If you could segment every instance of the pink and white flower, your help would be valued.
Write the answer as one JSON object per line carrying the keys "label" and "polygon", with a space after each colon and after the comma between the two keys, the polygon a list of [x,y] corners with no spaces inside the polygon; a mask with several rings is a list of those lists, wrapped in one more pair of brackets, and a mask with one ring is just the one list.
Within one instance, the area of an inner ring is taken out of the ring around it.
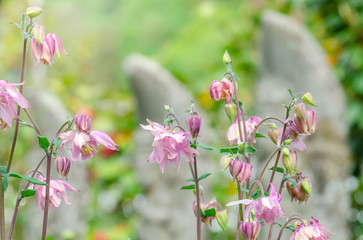
{"label": "pink and white flower", "polygon": [[313,221],[312,222],[311,220],[309,225],[306,220],[303,220],[304,224],[302,223],[298,225],[290,239],[291,240],[327,240],[329,239],[329,235],[334,235],[333,233],[328,230],[328,228],[321,224],[320,224],[318,220],[313,217],[312,216]]}
{"label": "pink and white flower", "polygon": [[98,144],[103,144],[106,148],[117,151],[119,150],[115,142],[105,133],[101,131],[91,131],[91,119],[86,115],[76,115],[74,120],[77,131],[70,131],[60,134],[58,137],[63,140],[60,149],[64,147],[66,143],[71,142],[71,159],[75,162],[78,158],[80,154],[83,161],[84,160],[91,158],[97,153],[97,148]]}
{"label": "pink and white flower", "polygon": [[[66,195],[66,191],[73,191],[78,192],[80,191],[76,189],[66,182],[61,180],[50,180],[49,188],[49,198],[50,206],[56,208],[60,206],[62,198],[66,204],[71,204],[68,199],[68,196]],[[46,190],[46,186],[40,185],[32,185],[31,184],[30,189],[36,189],[36,206],[40,205],[43,210],[44,210],[45,206]],[[47,179],[39,174],[38,173],[37,178],[37,179],[45,183]]]}
{"label": "pink and white flower", "polygon": [[[228,141],[230,145],[238,145],[243,142],[246,142],[246,139],[244,139],[244,132],[243,123],[242,121],[240,122],[241,126],[242,137],[243,141],[241,143],[240,137],[237,119],[239,118],[236,118],[236,119],[232,125],[229,128],[227,132],[227,141]],[[250,138],[252,133],[260,122],[261,120],[260,118],[256,116],[251,116],[246,122],[247,142]]]}
{"label": "pink and white flower", "polygon": [[14,118],[18,118],[17,111],[16,102],[20,107],[25,108],[31,108],[31,106],[27,100],[14,88],[14,86],[18,86],[23,84],[13,84],[9,83],[5,80],[0,80],[0,130],[6,131],[7,127],[12,127],[12,122]]}
{"label": "pink and white flower", "polygon": [[234,86],[233,88],[233,83],[226,78],[225,77],[220,81],[214,80],[211,84],[210,89],[210,93],[212,100],[219,101],[219,100],[223,100],[227,102],[231,102],[233,96]]}
{"label": "pink and white flower", "polygon": [[57,35],[53,33],[48,33],[45,37],[44,31],[44,27],[40,25],[36,25],[33,30],[33,37],[31,40],[31,48],[33,57],[36,64],[43,62],[45,64],[52,65],[53,63],[53,59],[55,52],[59,57],[60,55],[60,51],[64,53],[63,54],[67,55],[67,54],[64,49],[63,44],[61,40]]}
{"label": "pink and white flower", "polygon": [[284,211],[279,203],[281,199],[281,194],[277,193],[273,184],[271,182],[270,187],[271,185],[270,195],[267,197],[260,197],[257,201],[250,199],[245,199],[231,202],[226,205],[227,206],[242,204],[247,205],[244,218],[247,219],[248,215],[250,215],[252,209],[256,210],[255,211],[255,217],[257,221],[261,220],[265,220],[264,224],[270,224],[274,222],[275,217],[279,218],[285,215]]}
{"label": "pink and white flower", "polygon": [[155,147],[153,151],[150,155],[148,161],[152,162],[156,161],[159,165],[161,171],[163,174],[166,165],[176,164],[179,172],[181,161],[180,156],[181,156],[190,162],[194,162],[194,156],[199,154],[196,150],[190,147],[191,134],[186,132],[171,132],[159,124],[147,119],[149,125],[146,126],[141,124],[139,125],[144,129],[150,131],[154,136],[153,146]]}

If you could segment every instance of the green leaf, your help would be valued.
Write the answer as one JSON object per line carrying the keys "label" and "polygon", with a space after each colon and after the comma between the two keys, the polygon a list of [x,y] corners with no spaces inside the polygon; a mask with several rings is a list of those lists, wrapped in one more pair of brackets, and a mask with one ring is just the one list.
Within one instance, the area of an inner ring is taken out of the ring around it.
{"label": "green leaf", "polygon": [[7,174],[5,174],[3,178],[3,185],[4,193],[6,191],[9,183],[9,173]]}
{"label": "green leaf", "polygon": [[237,153],[239,149],[238,150],[238,146],[234,146],[236,147],[225,148],[221,148],[220,151],[219,149],[220,153],[231,153],[235,154]]}
{"label": "green leaf", "polygon": [[46,153],[50,144],[48,139],[46,137],[42,136],[38,136],[39,142],[39,144],[40,148],[44,149],[44,150]]}
{"label": "green leaf", "polygon": [[22,190],[21,193],[21,198],[31,197],[31,196],[35,195],[37,190],[35,189],[24,189],[26,190]]}
{"label": "green leaf", "polygon": [[22,28],[20,24],[13,22],[9,23],[12,24],[16,25],[21,31],[22,29]]}
{"label": "green leaf", "polygon": [[258,221],[261,225],[262,224],[266,221],[263,219],[262,219]]}
{"label": "green leaf", "polygon": [[8,174],[11,178],[12,177],[23,179],[31,183],[38,185],[44,185],[46,186],[47,184],[34,178],[22,175],[10,171]]}
{"label": "green leaf", "polygon": [[246,188],[241,187],[240,189],[242,192],[249,193],[249,190]]}
{"label": "green leaf", "polygon": [[297,184],[295,180],[290,178],[286,176],[285,175],[285,179],[291,182],[292,183],[292,187],[295,188],[297,187]]}
{"label": "green leaf", "polygon": [[63,141],[63,140],[56,137],[53,139],[53,145],[55,150],[59,150],[58,149],[62,143]]}
{"label": "green leaf", "polygon": [[197,146],[204,149],[208,150],[212,150],[217,151],[219,150],[215,148],[207,145],[201,144],[198,143]]}
{"label": "green leaf", "polygon": [[247,146],[244,150],[241,151],[242,154],[247,155],[251,155],[257,150],[255,148],[251,146]]}
{"label": "green leaf", "polygon": [[194,182],[194,178],[189,178],[185,180],[188,182]]}
{"label": "green leaf", "polygon": [[[277,167],[276,170],[276,172],[283,173],[284,173],[284,169],[279,167]],[[272,167],[267,170],[274,170],[274,167]]]}
{"label": "green leaf", "polygon": [[287,90],[292,98],[294,98],[294,96],[291,90],[289,89],[287,89]]}
{"label": "green leaf", "polygon": [[193,184],[191,185],[189,185],[181,187],[181,191],[182,190],[195,189],[195,185]]}
{"label": "green leaf", "polygon": [[211,175],[211,173],[207,173],[202,175],[198,178],[198,181],[200,181],[206,178]]}
{"label": "green leaf", "polygon": [[2,175],[3,176],[4,176],[6,172],[7,166],[0,166],[0,171]]}
{"label": "green leaf", "polygon": [[[256,200],[260,198],[262,196],[261,191],[260,189],[256,190],[251,196],[254,200]],[[268,196],[270,195],[266,192],[264,192],[266,198],[266,196]]]}
{"label": "green leaf", "polygon": [[256,133],[255,136],[257,138],[265,138],[267,137],[259,133]]}
{"label": "green leaf", "polygon": [[206,209],[204,212],[203,217],[209,217],[217,215],[216,214],[215,208],[210,208],[212,209]]}

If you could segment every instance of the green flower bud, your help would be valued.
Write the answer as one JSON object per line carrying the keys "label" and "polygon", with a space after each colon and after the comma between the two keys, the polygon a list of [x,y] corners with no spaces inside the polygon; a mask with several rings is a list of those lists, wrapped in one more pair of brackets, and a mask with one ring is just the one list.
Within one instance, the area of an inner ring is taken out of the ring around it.
{"label": "green flower bud", "polygon": [[304,94],[302,98],[303,101],[308,104],[314,106],[316,106],[316,104],[314,100],[312,95],[310,95],[312,94],[308,92]]}
{"label": "green flower bud", "polygon": [[33,18],[39,16],[43,11],[43,9],[39,7],[33,6],[29,7],[28,7],[25,14],[26,15],[31,18]]}
{"label": "green flower bud", "polygon": [[231,156],[229,155],[223,155],[220,160],[220,167],[221,171],[225,171],[228,168],[231,161]]}
{"label": "green flower bud", "polygon": [[297,156],[296,151],[289,149],[285,147],[284,147],[282,151],[283,153],[282,160],[283,164],[288,172],[291,174],[292,174],[296,171],[297,161]]}
{"label": "green flower bud", "polygon": [[227,226],[228,218],[227,210],[221,210],[223,211],[218,211],[216,214],[216,218],[219,225],[223,230],[225,230]]}
{"label": "green flower bud", "polygon": [[294,111],[298,118],[300,118],[304,123],[306,120],[306,112],[307,110],[305,104],[301,103],[298,104],[293,107],[293,109]]}
{"label": "green flower bud", "polygon": [[229,55],[227,50],[226,50],[223,56],[223,62],[227,64],[231,63],[232,61]]}
{"label": "green flower bud", "polygon": [[226,103],[225,106],[225,111],[230,120],[233,122],[235,121],[237,114],[237,109],[235,104],[233,103]]}

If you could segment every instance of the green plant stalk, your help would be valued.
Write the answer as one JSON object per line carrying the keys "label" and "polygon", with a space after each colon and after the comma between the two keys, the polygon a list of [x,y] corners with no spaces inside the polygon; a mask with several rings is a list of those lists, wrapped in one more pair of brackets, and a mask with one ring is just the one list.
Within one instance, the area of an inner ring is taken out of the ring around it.
{"label": "green plant stalk", "polygon": [[1,240],[5,240],[5,222],[4,205],[4,191],[3,186],[2,175],[0,178],[0,205],[1,203],[0,210],[0,220],[1,236]]}

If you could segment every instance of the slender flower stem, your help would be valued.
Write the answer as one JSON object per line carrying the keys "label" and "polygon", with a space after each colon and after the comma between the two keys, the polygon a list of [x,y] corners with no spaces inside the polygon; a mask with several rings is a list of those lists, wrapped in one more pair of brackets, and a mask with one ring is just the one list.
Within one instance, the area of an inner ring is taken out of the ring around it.
{"label": "slender flower stem", "polygon": [[270,240],[272,236],[273,229],[274,223],[271,223],[268,237],[268,240]]}
{"label": "slender flower stem", "polygon": [[[237,188],[238,196],[238,200],[242,200],[241,190],[240,187],[241,189],[240,182],[237,180],[236,179],[237,183]],[[240,206],[239,209],[240,221],[243,221],[243,209],[241,205],[241,204],[238,205]]]}
{"label": "slender flower stem", "polygon": [[[240,140],[242,143],[245,138],[246,141],[247,137],[247,133],[246,130],[245,119],[243,109],[243,107],[241,108],[242,112],[240,112],[240,110],[238,94],[235,78],[234,79],[233,72],[231,71],[229,71],[229,74],[232,80],[233,84],[235,97],[237,114],[237,123],[239,132]],[[242,118],[244,135],[242,135],[242,129],[240,121],[240,115],[242,115]]]}
{"label": "slender flower stem", "polygon": [[43,136],[43,134],[42,134],[40,129],[36,123],[31,116],[29,112],[25,109],[23,109],[26,114],[31,122],[32,122],[33,126],[34,127],[36,131],[39,136]]}
{"label": "slender flower stem", "polygon": [[282,227],[279,233],[277,240],[280,240],[283,233],[283,231],[289,222],[290,222],[294,220],[298,220],[299,221],[303,224],[305,223],[302,221],[300,217],[295,217],[291,216],[288,220]]}
{"label": "slender flower stem", "polygon": [[287,173],[283,173],[283,175],[280,186],[279,190],[279,194],[281,195],[282,189],[286,179],[285,180],[286,174]]}
{"label": "slender flower stem", "polygon": [[49,201],[50,179],[51,161],[51,153],[52,151],[46,153],[47,161],[47,167],[46,182],[47,186],[46,187],[45,206],[44,210],[43,223],[42,236],[42,240],[45,240],[46,238],[47,225],[48,219]]}
{"label": "slender flower stem", "polygon": [[251,136],[252,136],[249,142],[250,145],[254,144],[253,143],[253,141],[257,132],[259,128],[265,121],[270,120],[275,120],[279,122],[284,125],[284,122],[279,119],[275,117],[268,117],[264,119],[259,122],[259,123],[254,130]]}
{"label": "slender flower stem", "polygon": [[[8,173],[10,170],[14,153],[17,140],[19,125],[19,119],[21,108],[18,104],[17,111],[17,117],[15,127],[13,140],[9,157],[8,162],[6,173]],[[21,84],[25,81],[24,80],[25,63],[26,55],[27,39],[25,37],[23,44],[23,53],[22,58],[21,73],[20,82]],[[20,85],[19,90],[20,94],[22,94],[23,90],[23,85]]]}
{"label": "slender flower stem", "polygon": [[2,175],[0,178],[0,205],[1,203],[0,210],[0,220],[1,236],[1,240],[5,240],[5,222],[4,205],[4,191],[3,186]]}
{"label": "slender flower stem", "polygon": [[21,192],[23,188],[24,180],[22,180],[19,190],[18,189],[18,194],[16,202],[14,209],[13,218],[12,217],[11,227],[10,227],[8,235],[7,240],[11,240],[12,238],[13,232],[15,225],[17,215],[19,206],[22,199],[21,194]]}
{"label": "slender flower stem", "polygon": [[201,222],[200,205],[200,194],[199,183],[197,169],[197,164],[196,157],[194,157],[194,176],[196,191],[197,209],[197,240],[201,240]]}
{"label": "slender flower stem", "polygon": [[[270,183],[272,183],[277,167],[279,159],[281,155],[281,149],[279,149],[276,159],[272,174],[270,179],[267,191],[269,192],[270,188]],[[287,121],[289,117],[290,108],[288,108],[286,114],[285,121],[281,137],[280,146],[281,146],[285,139],[285,134],[287,126],[288,121]]]}

